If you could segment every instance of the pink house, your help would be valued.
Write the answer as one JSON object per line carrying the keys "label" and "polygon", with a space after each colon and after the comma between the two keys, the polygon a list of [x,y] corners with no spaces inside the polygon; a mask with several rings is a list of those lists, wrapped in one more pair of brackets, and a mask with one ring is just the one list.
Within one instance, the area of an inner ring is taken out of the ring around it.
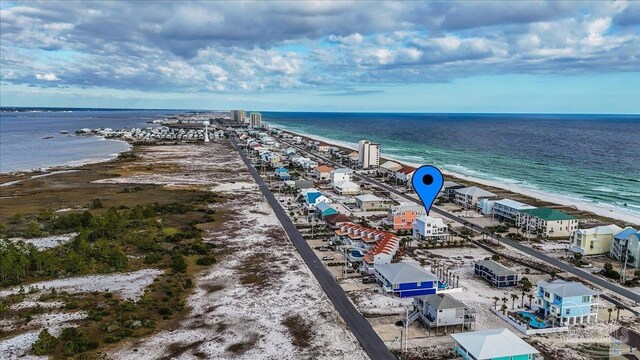
{"label": "pink house", "polygon": [[413,228],[413,224],[419,216],[426,214],[424,207],[418,205],[408,204],[403,204],[391,207],[388,211],[387,217],[384,221],[385,224],[391,227],[396,230],[410,230]]}

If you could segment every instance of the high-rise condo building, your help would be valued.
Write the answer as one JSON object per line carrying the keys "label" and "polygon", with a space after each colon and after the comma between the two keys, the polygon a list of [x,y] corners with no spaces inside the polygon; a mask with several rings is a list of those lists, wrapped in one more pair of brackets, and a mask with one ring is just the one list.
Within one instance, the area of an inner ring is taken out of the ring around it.
{"label": "high-rise condo building", "polygon": [[252,112],[250,115],[250,126],[256,128],[262,127],[261,126],[261,113],[257,112]]}
{"label": "high-rise condo building", "polygon": [[232,110],[231,109],[230,114],[231,121],[236,122],[240,122],[240,123],[244,122],[245,113],[244,110]]}
{"label": "high-rise condo building", "polygon": [[370,142],[369,140],[360,140],[359,143],[359,165],[364,169],[375,167],[379,167],[380,163],[380,144]]}

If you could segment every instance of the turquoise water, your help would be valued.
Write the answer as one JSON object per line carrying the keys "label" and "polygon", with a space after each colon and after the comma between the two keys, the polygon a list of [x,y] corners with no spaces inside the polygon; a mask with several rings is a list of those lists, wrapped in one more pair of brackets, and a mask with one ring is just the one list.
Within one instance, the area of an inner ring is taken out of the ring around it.
{"label": "turquoise water", "polygon": [[536,316],[528,312],[524,311],[518,311],[518,314],[528,319],[529,319],[529,321],[530,327],[538,329],[542,329],[548,327],[548,325],[543,320],[542,322],[538,320]]}
{"label": "turquoise water", "polygon": [[451,172],[523,189],[593,204],[631,214],[640,220],[640,147],[636,144],[640,131],[640,115],[525,115],[503,114],[412,114],[336,113],[263,113],[263,120],[278,127],[355,146],[358,140],[365,138],[381,144],[383,154],[409,162],[423,164],[429,163]]}

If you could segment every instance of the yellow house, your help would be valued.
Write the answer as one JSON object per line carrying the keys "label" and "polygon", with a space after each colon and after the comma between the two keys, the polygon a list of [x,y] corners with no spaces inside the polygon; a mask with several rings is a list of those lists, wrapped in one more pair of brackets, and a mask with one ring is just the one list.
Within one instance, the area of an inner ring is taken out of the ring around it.
{"label": "yellow house", "polygon": [[609,253],[612,245],[614,233],[615,234],[622,230],[619,226],[612,224],[613,225],[599,226],[588,229],[579,229],[573,232],[570,251],[576,253],[580,253],[584,255],[590,255],[605,254]]}

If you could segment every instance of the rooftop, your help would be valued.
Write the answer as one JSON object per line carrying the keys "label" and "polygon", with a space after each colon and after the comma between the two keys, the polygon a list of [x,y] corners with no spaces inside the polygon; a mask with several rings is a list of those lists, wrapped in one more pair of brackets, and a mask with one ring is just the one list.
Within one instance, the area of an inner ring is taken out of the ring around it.
{"label": "rooftop", "polygon": [[539,218],[546,221],[571,220],[575,220],[576,218],[561,211],[555,209],[549,208],[536,208],[532,209],[528,209],[520,210],[521,213],[525,213],[532,216]]}
{"label": "rooftop", "polygon": [[356,195],[356,199],[364,202],[365,201],[384,201],[384,200],[372,194],[365,194],[357,196]]}
{"label": "rooftop", "polygon": [[459,193],[465,195],[469,195],[477,197],[484,197],[493,196],[497,195],[493,193],[482,189],[478,187],[474,186],[470,187],[468,187],[455,190],[456,193]]}
{"label": "rooftop", "polygon": [[573,297],[578,296],[597,295],[597,292],[587,287],[583,284],[579,282],[568,282],[564,280],[558,279],[551,282],[543,281],[545,280],[538,281],[538,285],[545,289],[547,291],[555,294],[562,297]]}
{"label": "rooftop", "polygon": [[437,277],[417,264],[411,263],[394,263],[390,264],[376,265],[375,268],[380,274],[392,284],[408,283],[412,283],[430,281],[437,281]]}
{"label": "rooftop", "polygon": [[351,169],[347,168],[338,168],[333,170],[332,173],[340,173],[349,174],[353,171]]}
{"label": "rooftop", "polygon": [[492,260],[480,260],[475,262],[475,263],[484,267],[488,269],[493,273],[496,275],[508,275],[517,274],[517,272],[506,267]]}
{"label": "rooftop", "polygon": [[350,218],[343,214],[331,214],[333,215],[329,215],[324,218],[327,223],[334,224],[348,222],[353,222]]}
{"label": "rooftop", "polygon": [[501,200],[495,201],[495,204],[499,204],[504,206],[518,210],[530,209],[534,209],[535,207],[524,203],[509,199],[503,199]]}
{"label": "rooftop", "polygon": [[417,298],[428,304],[435,309],[439,310],[442,309],[449,309],[466,308],[467,306],[463,303],[448,294],[439,293],[441,294],[434,294],[430,295],[418,296]]}
{"label": "rooftop", "polygon": [[316,166],[316,171],[320,172],[321,173],[331,172],[333,169],[332,167],[325,165],[321,165],[317,167]]}
{"label": "rooftop", "polygon": [[472,332],[451,334],[454,340],[468,351],[475,358],[481,360],[485,359],[506,358],[513,356],[539,353],[536,349],[514,334],[506,328],[501,328]]}
{"label": "rooftop", "polygon": [[614,224],[610,224],[612,225],[606,225],[585,229],[579,229],[576,231],[584,235],[610,235],[619,233],[619,232],[623,229],[618,226]]}
{"label": "rooftop", "polygon": [[615,234],[614,233],[614,238],[620,240],[626,240],[629,236],[638,232],[637,230],[631,227],[627,227],[621,231]]}

